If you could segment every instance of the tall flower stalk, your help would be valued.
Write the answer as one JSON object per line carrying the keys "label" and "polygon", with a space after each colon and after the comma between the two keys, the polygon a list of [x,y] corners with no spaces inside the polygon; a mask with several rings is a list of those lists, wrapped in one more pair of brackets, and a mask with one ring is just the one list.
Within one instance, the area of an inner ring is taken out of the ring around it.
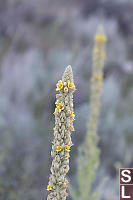
{"label": "tall flower stalk", "polygon": [[71,146],[73,145],[71,139],[71,132],[74,131],[73,122],[75,118],[75,116],[73,110],[73,93],[75,90],[75,86],[73,82],[73,77],[72,70],[71,66],[68,66],[65,71],[63,75],[62,80],[58,81],[56,91],[59,91],[59,94],[56,95],[56,101],[55,103],[56,107],[54,113],[55,117],[54,138],[52,144],[52,148],[51,155],[53,159],[51,167],[51,173],[49,178],[49,182],[47,188],[48,191],[50,191],[49,196],[48,194],[47,200],[65,200],[67,196],[68,181],[66,177],[67,172],[68,174],[69,168],[69,155]]}
{"label": "tall flower stalk", "polygon": [[80,150],[78,164],[78,176],[79,194],[75,199],[89,200],[97,199],[95,195],[96,195],[96,191],[92,192],[92,185],[95,179],[96,173],[99,163],[99,154],[100,152],[98,146],[98,138],[97,131],[98,123],[98,119],[100,111],[100,99],[103,82],[103,71],[105,56],[105,46],[107,38],[103,31],[102,27],[100,27],[97,32],[94,39],[93,60],[93,65],[91,81],[91,85],[90,106],[90,115],[87,132],[84,144]]}

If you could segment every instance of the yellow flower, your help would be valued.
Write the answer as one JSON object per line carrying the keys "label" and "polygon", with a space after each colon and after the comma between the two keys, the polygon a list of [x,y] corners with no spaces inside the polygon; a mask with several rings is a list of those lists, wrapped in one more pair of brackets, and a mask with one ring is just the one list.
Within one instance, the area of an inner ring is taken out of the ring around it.
{"label": "yellow flower", "polygon": [[52,190],[52,186],[50,185],[48,185],[47,188],[48,191]]}
{"label": "yellow flower", "polygon": [[95,37],[95,41],[100,43],[105,42],[107,41],[107,37],[105,35],[97,34]]}
{"label": "yellow flower", "polygon": [[97,74],[95,77],[96,80],[98,81],[102,81],[102,75],[101,74]]}
{"label": "yellow flower", "polygon": [[74,120],[75,120],[75,114],[73,113],[71,113],[70,117]]}
{"label": "yellow flower", "polygon": [[70,156],[69,155],[65,155],[65,159],[67,160]]}
{"label": "yellow flower", "polygon": [[56,151],[58,152],[62,150],[62,147],[60,146],[56,146]]}
{"label": "yellow flower", "polygon": [[67,183],[65,183],[63,184],[66,189],[68,187],[67,184]]}
{"label": "yellow flower", "polygon": [[104,30],[102,26],[99,26],[97,34],[95,36],[95,41],[99,43],[105,43],[107,40],[107,38],[105,34],[104,35]]}
{"label": "yellow flower", "polygon": [[75,87],[74,83],[72,82],[68,82],[68,88],[76,90]]}
{"label": "yellow flower", "polygon": [[57,107],[59,110],[60,113],[63,109],[64,111],[64,107],[60,102],[57,106]]}
{"label": "yellow flower", "polygon": [[56,85],[57,86],[56,91],[58,91],[62,89],[63,88],[63,84],[61,80],[59,81],[58,82]]}
{"label": "yellow flower", "polygon": [[65,145],[65,150],[68,152],[70,152],[70,146],[69,145]]}

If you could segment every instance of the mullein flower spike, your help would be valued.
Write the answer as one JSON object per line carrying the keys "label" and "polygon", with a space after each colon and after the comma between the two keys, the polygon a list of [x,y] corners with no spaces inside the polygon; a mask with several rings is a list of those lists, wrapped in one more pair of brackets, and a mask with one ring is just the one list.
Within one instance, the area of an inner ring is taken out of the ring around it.
{"label": "mullein flower spike", "polygon": [[59,94],[56,95],[56,101],[55,103],[56,107],[54,112],[55,118],[54,138],[52,148],[51,155],[53,159],[51,167],[51,174],[49,178],[49,183],[47,187],[47,190],[51,192],[50,193],[47,198],[47,200],[65,200],[67,196],[68,195],[66,190],[67,190],[68,181],[66,178],[66,174],[68,173],[69,169],[69,157],[70,147],[72,146],[71,135],[71,131],[74,131],[73,122],[73,121],[75,117],[73,110],[73,92],[76,90],[73,82],[73,78],[72,69],[69,65],[66,69],[62,78],[56,85],[57,86],[56,91],[59,91]]}
{"label": "mullein flower spike", "polygon": [[93,65],[91,81],[91,85],[90,104],[90,113],[88,127],[84,145],[83,146],[79,155],[78,172],[78,179],[80,195],[80,199],[84,200],[93,199],[94,199],[95,191],[92,194],[92,185],[95,179],[96,171],[99,164],[99,157],[100,151],[98,147],[98,134],[97,136],[98,119],[100,111],[100,98],[102,89],[103,81],[103,71],[105,56],[105,47],[107,39],[106,35],[105,35],[103,30],[100,26],[98,30],[94,39],[93,60]]}

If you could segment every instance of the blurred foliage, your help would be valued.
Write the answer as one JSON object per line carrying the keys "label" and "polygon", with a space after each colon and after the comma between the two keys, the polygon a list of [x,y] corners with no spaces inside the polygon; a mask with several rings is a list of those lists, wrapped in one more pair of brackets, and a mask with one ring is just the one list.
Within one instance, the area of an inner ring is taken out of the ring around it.
{"label": "blurred foliage", "polygon": [[[64,66],[71,64],[73,68],[77,91],[74,97],[75,108],[77,117],[75,124],[76,133],[73,137],[74,146],[71,155],[71,169],[69,175],[72,183],[76,186],[76,179],[75,170],[77,166],[77,150],[79,145],[83,142],[86,131],[86,127],[88,112],[88,96],[89,86],[88,82],[91,72],[91,53],[93,36],[100,21],[105,28],[105,31],[108,36],[107,59],[105,67],[105,82],[102,97],[102,106],[100,118],[99,133],[100,141],[99,146],[101,150],[101,162],[96,179],[97,184],[103,176],[109,176],[109,181],[103,189],[102,200],[118,199],[116,190],[114,184],[117,173],[114,163],[119,162],[124,166],[124,157],[133,151],[133,108],[132,104],[133,100],[133,58],[132,54],[133,46],[133,25],[132,21],[133,17],[133,2],[129,0],[117,0],[75,1],[71,0],[69,1],[61,0],[53,2],[52,0],[5,0],[0,2],[0,199],[5,200],[23,200],[45,199],[47,193],[45,189],[47,184],[50,165],[50,141],[53,133],[53,116],[55,96],[55,85],[64,70]],[[131,167],[133,163],[133,158],[125,167]]]}

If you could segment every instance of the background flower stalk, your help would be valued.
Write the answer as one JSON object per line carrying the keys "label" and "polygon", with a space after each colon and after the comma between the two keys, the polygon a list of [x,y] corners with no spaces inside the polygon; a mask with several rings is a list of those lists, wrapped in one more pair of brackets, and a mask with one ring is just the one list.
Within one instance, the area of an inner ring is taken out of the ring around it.
{"label": "background flower stalk", "polygon": [[103,71],[105,56],[105,46],[107,39],[102,27],[99,27],[98,31],[94,39],[93,60],[93,65],[91,81],[91,85],[90,104],[90,114],[88,126],[84,144],[83,145],[80,149],[78,161],[78,179],[79,191],[76,193],[72,191],[73,196],[75,200],[80,199],[85,200],[92,199],[90,200],[96,199],[96,195],[97,193],[96,191],[92,192],[92,185],[95,179],[96,175],[96,171],[99,164],[99,154],[100,152],[98,146],[98,134],[97,136],[98,119],[100,111],[100,98],[102,89],[103,81]]}
{"label": "background flower stalk", "polygon": [[57,86],[56,91],[59,91],[59,94],[56,95],[56,103],[55,101],[56,107],[54,112],[55,118],[54,139],[53,141],[51,155],[53,159],[51,167],[51,172],[47,189],[50,193],[47,198],[47,200],[53,199],[54,200],[65,200],[67,196],[68,181],[66,177],[67,172],[68,174],[69,168],[69,155],[70,149],[72,145],[71,136],[71,131],[74,131],[73,123],[74,119],[73,104],[73,92],[75,91],[75,87],[73,82],[73,78],[72,69],[69,65],[66,69],[62,78],[63,79],[59,81],[56,86]]}

